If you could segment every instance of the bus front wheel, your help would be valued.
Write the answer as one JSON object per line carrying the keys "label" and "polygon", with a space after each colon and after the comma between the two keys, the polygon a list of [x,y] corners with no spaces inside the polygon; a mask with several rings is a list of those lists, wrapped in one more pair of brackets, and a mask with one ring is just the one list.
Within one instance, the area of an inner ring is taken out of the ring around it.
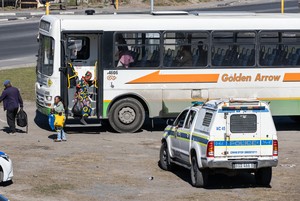
{"label": "bus front wheel", "polygon": [[145,111],[142,105],[138,100],[131,98],[125,98],[127,99],[122,99],[115,102],[111,108],[108,116],[111,127],[116,131],[122,133],[131,133],[135,132],[140,129],[144,122],[145,118]]}

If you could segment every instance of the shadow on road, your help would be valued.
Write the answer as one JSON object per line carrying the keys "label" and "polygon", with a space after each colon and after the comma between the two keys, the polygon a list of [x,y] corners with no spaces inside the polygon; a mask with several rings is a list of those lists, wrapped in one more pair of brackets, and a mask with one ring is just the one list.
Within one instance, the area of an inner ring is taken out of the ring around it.
{"label": "shadow on road", "polygon": [[296,117],[280,116],[276,117],[278,116],[274,117],[273,118],[275,125],[277,131],[299,131],[300,129],[300,117]]}
{"label": "shadow on road", "polygon": [[[300,129],[300,117],[276,116],[277,117],[273,117],[274,121],[277,131],[294,131],[292,130],[299,131]],[[102,120],[101,122],[102,126],[91,127],[87,126],[79,127],[67,127],[64,129],[70,133],[79,133],[98,134],[102,132],[107,132],[116,133],[112,128],[109,123],[108,120]],[[168,119],[156,118],[152,119],[146,118],[145,122],[142,128],[138,131],[135,133],[140,133],[144,131],[150,132],[161,131],[163,132],[164,128],[167,126],[166,121]],[[51,131],[51,129],[48,123],[48,117],[44,115],[38,111],[36,111],[36,115],[34,119],[34,121],[39,128],[46,130]]]}
{"label": "shadow on road", "polygon": [[[234,176],[230,176],[223,174],[213,174],[209,175],[209,181],[208,186],[204,188],[207,189],[221,189],[250,188],[256,188],[260,187],[267,188],[271,188],[271,186],[270,185],[266,186],[257,185],[255,180],[255,176],[253,174],[247,173],[241,173],[239,174]],[[190,170],[187,169],[183,167],[175,165],[173,170],[170,172],[174,174],[182,180],[192,185],[191,182]]]}
{"label": "shadow on road", "polygon": [[[83,133],[92,134],[98,134],[102,132],[107,132],[116,133],[112,128],[109,123],[108,120],[101,120],[101,126],[94,126],[82,125],[82,127],[75,126],[65,127],[64,130],[69,133],[78,133],[85,134]],[[151,119],[147,118],[142,128],[138,131],[135,133],[140,133],[144,131],[154,132],[155,131],[163,131],[166,126],[166,119]],[[48,117],[45,115],[36,110],[36,114],[34,120],[35,124],[40,128],[44,130],[51,131],[52,131],[49,125],[48,121]],[[79,119],[77,123],[78,124],[80,125]]]}

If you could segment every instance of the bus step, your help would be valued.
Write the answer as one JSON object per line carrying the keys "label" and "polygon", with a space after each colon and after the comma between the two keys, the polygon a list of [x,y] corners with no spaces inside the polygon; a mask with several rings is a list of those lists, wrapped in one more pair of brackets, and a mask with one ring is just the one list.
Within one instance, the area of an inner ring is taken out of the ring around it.
{"label": "bus step", "polygon": [[101,120],[93,118],[89,118],[85,119],[82,123],[81,119],[77,118],[75,119],[68,119],[66,122],[65,127],[98,127],[102,126],[101,121]]}
{"label": "bus step", "polygon": [[65,127],[69,127],[70,128],[75,127],[79,128],[77,127],[99,127],[103,125],[100,123],[94,123],[92,124],[66,124]]}

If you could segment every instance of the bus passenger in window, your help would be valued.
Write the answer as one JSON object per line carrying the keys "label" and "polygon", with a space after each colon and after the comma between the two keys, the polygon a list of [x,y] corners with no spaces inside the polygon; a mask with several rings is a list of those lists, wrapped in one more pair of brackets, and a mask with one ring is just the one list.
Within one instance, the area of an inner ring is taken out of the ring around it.
{"label": "bus passenger in window", "polygon": [[81,49],[77,52],[77,59],[81,60],[85,60],[88,59],[89,55],[89,50],[87,44],[84,44]]}
{"label": "bus passenger in window", "polygon": [[134,60],[130,52],[128,51],[123,51],[119,53],[120,57],[119,55],[119,61],[117,65],[117,67],[123,67],[128,68],[130,64],[134,62]]}
{"label": "bus passenger in window", "polygon": [[133,56],[132,55],[128,48],[126,41],[122,35],[123,34],[117,34],[116,36],[116,40],[119,46],[118,47],[118,57],[119,61],[118,62],[117,67],[123,67],[128,68],[130,64],[134,62]]}
{"label": "bus passenger in window", "polygon": [[184,46],[183,46],[181,51],[180,51],[178,56],[175,59],[176,64],[177,62],[177,66],[192,66],[192,55],[191,51],[190,46],[186,45]]}
{"label": "bus passenger in window", "polygon": [[202,41],[199,41],[198,44],[199,60],[199,65],[202,66],[206,66],[207,64],[207,51],[205,50],[205,46]]}

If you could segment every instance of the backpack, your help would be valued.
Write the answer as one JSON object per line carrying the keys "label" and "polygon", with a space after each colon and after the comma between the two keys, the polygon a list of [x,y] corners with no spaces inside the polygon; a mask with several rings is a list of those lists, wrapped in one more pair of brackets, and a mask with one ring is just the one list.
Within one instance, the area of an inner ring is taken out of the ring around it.
{"label": "backpack", "polygon": [[65,120],[65,116],[63,115],[55,114],[54,126],[57,127],[63,127],[64,125]]}
{"label": "backpack", "polygon": [[26,112],[22,109],[24,108],[20,108],[20,109],[16,116],[17,124],[18,126],[23,127],[27,126],[28,123],[27,116]]}

